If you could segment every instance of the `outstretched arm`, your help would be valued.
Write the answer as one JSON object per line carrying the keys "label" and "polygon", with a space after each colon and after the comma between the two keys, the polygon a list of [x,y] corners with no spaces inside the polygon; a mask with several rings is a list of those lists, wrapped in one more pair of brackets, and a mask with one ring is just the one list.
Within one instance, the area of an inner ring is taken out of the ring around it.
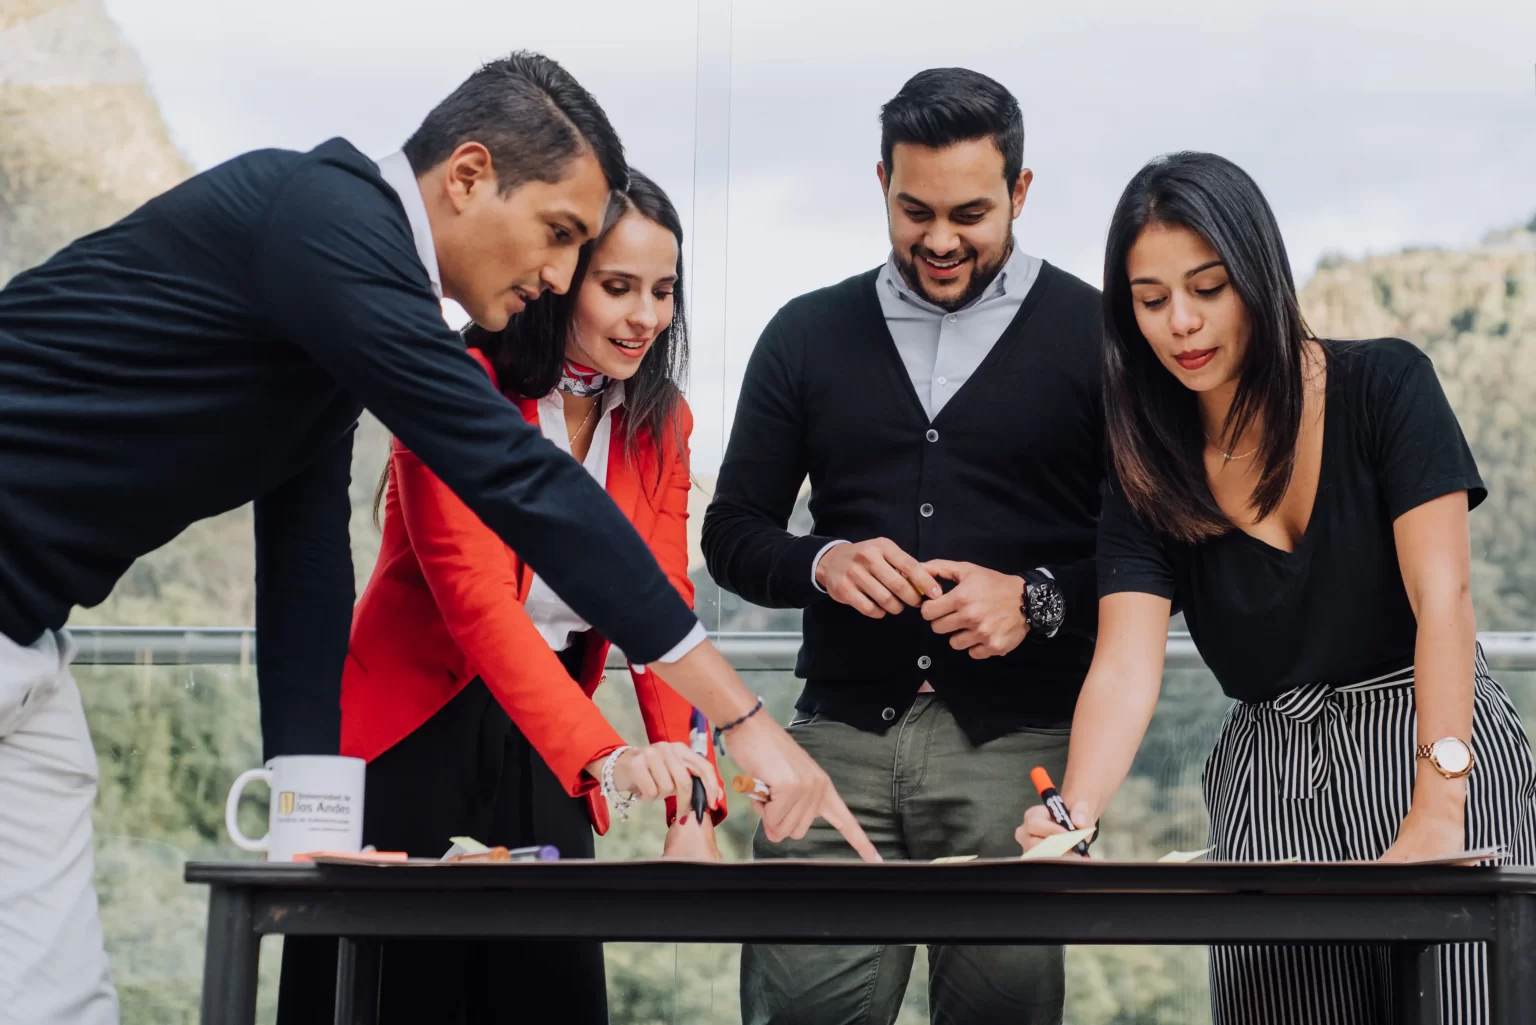
{"label": "outstretched arm", "polygon": [[353,433],[351,428],[297,474],[254,502],[256,565],[256,622],[259,641],[258,682],[264,758],[304,754],[337,754],[340,743],[340,683],[347,650],[355,590],[349,538],[350,505],[348,492]]}
{"label": "outstretched arm", "polygon": [[[1074,713],[1067,769],[1060,789],[1074,824],[1082,829],[1094,824],[1125,779],[1151,719],[1160,690],[1171,607],[1169,599],[1149,594],[1127,592],[1108,595],[1100,600],[1098,645]],[[1045,836],[1063,831],[1042,805],[1030,808],[1015,836],[1026,851]]]}
{"label": "outstretched arm", "polygon": [[297,347],[368,408],[505,543],[520,553],[570,606],[634,659],[646,662],[662,656],[689,636],[698,624],[633,528],[582,467],[551,444],[500,395],[445,322],[393,197],[339,165],[320,164],[299,171],[270,209],[258,259],[256,294],[261,313],[280,338]]}

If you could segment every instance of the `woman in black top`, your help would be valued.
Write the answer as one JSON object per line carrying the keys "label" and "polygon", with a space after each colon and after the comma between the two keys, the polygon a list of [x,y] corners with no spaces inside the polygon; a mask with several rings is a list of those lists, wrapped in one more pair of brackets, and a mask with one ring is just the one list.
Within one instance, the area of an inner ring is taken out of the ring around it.
{"label": "woman in black top", "polygon": [[[1471,594],[1468,513],[1487,493],[1428,357],[1401,339],[1341,343],[1313,338],[1302,318],[1275,218],[1254,182],[1232,163],[1210,154],[1182,153],[1151,162],[1127,186],[1110,229],[1105,266],[1105,403],[1115,471],[1106,490],[1098,542],[1100,629],[1095,657],[1076,709],[1069,762],[1062,789],[1075,823],[1093,823],[1123,781],[1157,702],[1170,612],[1182,608],[1197,648],[1234,704],[1205,771],[1213,860],[1408,860],[1501,844],[1512,862],[1530,865],[1536,852],[1536,774],[1520,720],[1477,649]],[[1382,1023],[1392,1011],[1386,948],[1218,948],[1212,948],[1213,1019],[1218,1023]],[[1443,948],[1445,1022],[1486,1022],[1486,967],[1481,945]],[[1018,831],[1025,847],[1060,829],[1037,806]]]}

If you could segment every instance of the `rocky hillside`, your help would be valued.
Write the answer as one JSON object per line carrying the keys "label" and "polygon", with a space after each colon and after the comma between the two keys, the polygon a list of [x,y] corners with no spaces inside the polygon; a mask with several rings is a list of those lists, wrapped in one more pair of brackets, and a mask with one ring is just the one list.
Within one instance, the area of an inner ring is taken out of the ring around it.
{"label": "rocky hillside", "polygon": [[1431,357],[1473,449],[1490,492],[1487,502],[1473,515],[1474,589],[1481,629],[1536,630],[1536,470],[1536,298],[1536,220],[1491,234],[1479,245],[1466,250],[1416,249],[1358,260],[1325,259],[1301,293],[1310,326],[1320,335],[1331,337],[1401,336],[1421,346]]}
{"label": "rocky hillside", "polygon": [[144,72],[133,52],[123,42],[100,0],[0,0],[0,282],[43,260],[76,237],[108,224],[187,176],[192,169],[174,147],[144,81]]}

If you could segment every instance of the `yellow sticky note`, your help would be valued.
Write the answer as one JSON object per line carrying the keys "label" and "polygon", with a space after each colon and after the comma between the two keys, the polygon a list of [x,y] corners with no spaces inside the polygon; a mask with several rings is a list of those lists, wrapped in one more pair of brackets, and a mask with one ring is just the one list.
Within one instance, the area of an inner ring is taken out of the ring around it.
{"label": "yellow sticky note", "polygon": [[1093,827],[1048,836],[1022,854],[1020,860],[1036,860],[1062,857],[1072,850],[1077,844],[1091,838],[1094,833]]}
{"label": "yellow sticky note", "polygon": [[978,856],[974,855],[950,856],[937,858],[932,860],[931,864],[937,864],[960,863],[976,860]]}
{"label": "yellow sticky note", "polygon": [[1209,847],[1194,851],[1172,851],[1158,859],[1158,863],[1183,863],[1192,862],[1209,853],[1215,847]]}

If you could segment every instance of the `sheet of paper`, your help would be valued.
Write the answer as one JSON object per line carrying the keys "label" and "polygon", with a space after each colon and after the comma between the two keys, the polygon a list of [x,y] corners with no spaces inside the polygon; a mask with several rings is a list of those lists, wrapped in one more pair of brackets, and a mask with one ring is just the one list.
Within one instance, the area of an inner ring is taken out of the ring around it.
{"label": "sheet of paper", "polygon": [[1158,859],[1158,863],[1185,863],[1194,861],[1209,853],[1215,847],[1209,847],[1194,851],[1172,851]]}
{"label": "sheet of paper", "polygon": [[947,864],[969,862],[977,859],[978,855],[964,855],[962,856],[950,856],[937,858],[932,860],[931,864]]}
{"label": "sheet of paper", "polygon": [[1452,865],[1469,866],[1485,860],[1503,859],[1507,853],[1506,849],[1501,845],[1487,847],[1464,851],[1458,854],[1439,858],[1413,860],[1405,863],[1416,865]]}
{"label": "sheet of paper", "polygon": [[364,853],[315,852],[307,855],[296,855],[294,861],[309,861],[322,865],[342,865],[384,867],[394,867],[442,864],[435,859],[409,858],[404,852]]}
{"label": "sheet of paper", "polygon": [[1063,857],[1077,845],[1093,836],[1094,828],[1087,828],[1048,836],[1022,854],[1020,860],[1037,860]]}
{"label": "sheet of paper", "polygon": [[467,854],[481,854],[487,852],[490,848],[472,837],[462,836],[449,837],[452,845],[440,860],[444,861],[457,856]]}
{"label": "sheet of paper", "polygon": [[292,860],[296,862],[335,862],[344,861],[349,863],[370,864],[388,864],[403,863],[408,860],[408,854],[404,852],[381,852],[377,851],[349,852],[315,851],[295,854]]}

